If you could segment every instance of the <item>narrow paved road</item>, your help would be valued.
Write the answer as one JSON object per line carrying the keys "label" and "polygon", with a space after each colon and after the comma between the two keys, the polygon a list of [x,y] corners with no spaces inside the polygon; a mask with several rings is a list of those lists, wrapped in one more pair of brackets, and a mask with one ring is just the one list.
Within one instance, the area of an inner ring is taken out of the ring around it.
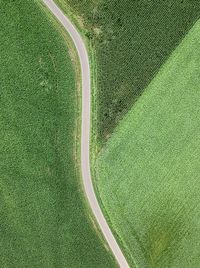
{"label": "narrow paved road", "polygon": [[128,268],[129,266],[110,229],[106,221],[98,203],[93,186],[91,177],[90,168],[89,153],[90,131],[90,119],[91,97],[91,88],[89,59],[85,45],[80,35],[76,29],[67,17],[63,13],[54,2],[53,0],[42,0],[45,4],[70,35],[76,47],[79,57],[81,66],[82,78],[82,122],[81,145],[81,163],[82,175],[85,193],[91,207],[93,213],[108,244],[114,255],[118,263],[121,268]]}

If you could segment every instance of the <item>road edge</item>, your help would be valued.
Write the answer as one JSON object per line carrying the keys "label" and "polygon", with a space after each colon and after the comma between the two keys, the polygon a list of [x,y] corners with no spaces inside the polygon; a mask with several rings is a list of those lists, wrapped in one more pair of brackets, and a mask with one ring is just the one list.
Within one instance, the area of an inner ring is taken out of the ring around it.
{"label": "road edge", "polygon": [[91,113],[91,84],[90,69],[89,58],[86,47],[83,40],[81,36],[75,27],[71,22],[54,2],[53,0],[41,0],[48,8],[51,12],[64,27],[70,36],[76,48],[78,54],[81,67],[82,87],[82,116],[81,139],[81,166],[82,176],[85,193],[91,209],[93,213],[101,231],[111,250],[116,260],[121,268],[130,268],[110,228],[107,223],[105,218],[102,212],[95,193],[91,177],[90,160],[90,137],[91,119],[90,121]]}

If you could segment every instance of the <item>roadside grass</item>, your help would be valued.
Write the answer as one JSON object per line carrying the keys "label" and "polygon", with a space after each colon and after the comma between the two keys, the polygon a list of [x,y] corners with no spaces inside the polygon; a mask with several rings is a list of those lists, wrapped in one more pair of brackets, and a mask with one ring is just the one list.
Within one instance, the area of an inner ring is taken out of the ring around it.
{"label": "roadside grass", "polygon": [[77,105],[77,94],[74,68],[69,55],[70,51],[55,24],[49,21],[39,1],[6,1],[0,0],[1,9],[0,26],[0,61],[1,65],[0,72],[0,167],[1,171],[0,180],[1,193],[0,198],[0,251],[1,267],[86,267],[116,267],[114,260],[104,247],[92,225],[81,186],[75,146],[77,142],[75,132],[76,121],[79,117]]}
{"label": "roadside grass", "polygon": [[119,121],[139,98],[143,91],[153,78],[171,53],[200,16],[200,6],[198,2],[194,0],[178,0],[174,1],[168,0],[151,1],[147,0],[138,1],[126,0],[125,1],[89,0],[82,1],[76,0],[55,0],[66,13],[74,13],[75,22],[79,27],[91,43],[96,56],[96,62],[94,65],[97,70],[97,80],[95,86],[97,95],[96,106],[94,110],[94,116],[97,121],[97,135],[98,141],[102,146],[108,138]]}
{"label": "roadside grass", "polygon": [[119,124],[111,138],[101,152],[97,161],[97,186],[104,210],[110,223],[126,253],[133,267],[171,267],[194,268],[199,267],[200,259],[199,243],[200,239],[200,164],[200,111],[199,107],[200,93],[200,21],[198,21],[182,42],[172,54],[136,104]]}

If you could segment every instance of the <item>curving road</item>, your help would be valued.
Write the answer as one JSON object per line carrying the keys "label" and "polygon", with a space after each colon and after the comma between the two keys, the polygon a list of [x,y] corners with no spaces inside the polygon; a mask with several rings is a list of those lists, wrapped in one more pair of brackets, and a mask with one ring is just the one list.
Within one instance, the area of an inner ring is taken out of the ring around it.
{"label": "curving road", "polygon": [[74,43],[78,53],[81,66],[82,80],[82,122],[81,145],[81,165],[82,175],[85,193],[86,195],[93,213],[106,240],[116,259],[118,263],[121,268],[129,268],[129,266],[105,219],[97,200],[93,186],[90,170],[89,144],[90,140],[90,120],[91,98],[91,88],[89,59],[87,51],[84,42],[76,29],[67,17],[63,13],[54,2],[53,0],[43,0],[44,3],[50,10],[57,19],[64,27],[71,37]]}

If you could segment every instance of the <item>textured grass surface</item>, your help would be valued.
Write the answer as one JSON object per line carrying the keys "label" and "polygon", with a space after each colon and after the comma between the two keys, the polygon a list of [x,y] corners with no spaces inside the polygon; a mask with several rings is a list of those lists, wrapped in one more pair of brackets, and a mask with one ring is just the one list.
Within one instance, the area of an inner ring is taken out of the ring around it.
{"label": "textured grass surface", "polygon": [[97,75],[97,120],[98,140],[101,141],[109,137],[119,120],[131,107],[141,94],[145,88],[174,49],[179,43],[200,15],[200,6],[197,0],[156,0],[152,1],[146,0],[127,0],[123,1],[115,0],[87,0],[83,1],[77,0],[56,0],[67,13],[70,5],[74,13],[78,15],[78,20],[82,29],[87,29],[86,34],[91,41],[96,51]]}
{"label": "textured grass surface", "polygon": [[65,41],[53,26],[46,14],[41,10],[37,1],[28,1],[20,0],[14,1],[0,0],[1,13],[0,20],[1,27],[0,32],[0,135],[0,224],[0,266],[9,268],[24,267],[61,267],[78,268],[115,267],[113,260],[104,247],[93,227],[87,211],[80,184],[79,172],[75,160],[75,122],[77,118],[77,106],[75,82],[75,76]]}
{"label": "textured grass surface", "polygon": [[103,205],[113,228],[117,233],[134,267],[134,260],[138,267],[168,267],[195,268],[199,267],[200,259],[199,243],[200,239],[200,164],[200,111],[199,107],[200,89],[200,21],[193,28],[160,71],[133,108],[119,125],[107,145],[102,151],[97,162],[98,188]]}

